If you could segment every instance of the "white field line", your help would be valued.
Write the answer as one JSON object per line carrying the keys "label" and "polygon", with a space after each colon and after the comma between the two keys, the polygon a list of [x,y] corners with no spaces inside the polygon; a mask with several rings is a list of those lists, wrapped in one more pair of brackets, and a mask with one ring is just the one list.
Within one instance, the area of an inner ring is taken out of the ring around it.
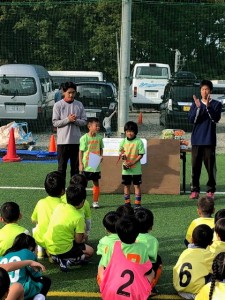
{"label": "white field line", "polygon": [[[11,189],[26,190],[45,190],[45,188],[37,187],[24,187],[8,186],[0,186],[0,189]],[[91,188],[87,188],[87,190],[92,190]]]}
{"label": "white field line", "polygon": [[[0,189],[11,189],[26,190],[45,190],[45,188],[37,187],[24,187],[8,186],[0,186]],[[225,194],[225,192],[217,192],[214,194],[223,195]],[[190,194],[192,192],[190,191],[186,191],[185,195],[186,194]],[[88,188],[85,190],[92,191],[92,188]],[[205,192],[201,192],[200,194],[203,193],[201,194],[205,194]]]}

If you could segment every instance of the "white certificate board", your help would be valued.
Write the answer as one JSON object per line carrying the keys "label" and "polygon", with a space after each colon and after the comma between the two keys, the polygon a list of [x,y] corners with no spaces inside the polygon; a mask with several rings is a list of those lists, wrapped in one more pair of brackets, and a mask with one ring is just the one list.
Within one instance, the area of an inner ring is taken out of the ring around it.
{"label": "white certificate board", "polygon": [[[124,139],[122,138],[105,138],[103,139],[104,147],[103,152],[103,156],[115,156],[119,157],[119,148],[120,142]],[[143,138],[141,138],[142,141],[144,145],[145,153],[142,158],[141,160],[141,164],[146,164],[147,162],[147,140]]]}
{"label": "white certificate board", "polygon": [[97,169],[101,161],[101,157],[98,155],[94,153],[90,152],[89,155],[89,157],[88,166],[94,169],[95,170]]}

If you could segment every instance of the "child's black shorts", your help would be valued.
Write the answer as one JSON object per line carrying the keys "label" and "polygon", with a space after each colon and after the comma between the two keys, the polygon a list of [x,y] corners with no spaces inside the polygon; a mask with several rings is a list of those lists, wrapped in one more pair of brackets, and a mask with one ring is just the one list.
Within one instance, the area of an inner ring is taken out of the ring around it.
{"label": "child's black shorts", "polygon": [[127,185],[131,185],[133,181],[134,186],[135,185],[140,185],[142,182],[142,175],[122,175],[122,184]]}
{"label": "child's black shorts", "polygon": [[100,179],[101,177],[101,172],[89,172],[83,171],[83,173],[85,176],[87,180],[88,181],[93,180],[91,181],[96,181]]}
{"label": "child's black shorts", "polygon": [[83,251],[84,250],[86,249],[85,243],[79,243],[79,244],[74,241],[73,243],[73,247],[68,252],[58,255],[58,257],[62,259],[71,258],[78,258],[78,261],[80,257],[84,254]]}

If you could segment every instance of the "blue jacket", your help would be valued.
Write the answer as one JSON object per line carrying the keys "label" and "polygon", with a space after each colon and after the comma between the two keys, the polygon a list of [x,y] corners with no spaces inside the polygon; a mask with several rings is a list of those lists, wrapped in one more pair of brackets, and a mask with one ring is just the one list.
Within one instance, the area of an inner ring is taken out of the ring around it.
{"label": "blue jacket", "polygon": [[221,116],[222,106],[221,102],[220,102],[216,100],[211,100],[208,109],[206,106],[201,100],[200,104],[201,102],[200,108],[196,108],[198,107],[193,103],[190,109],[188,117],[190,123],[194,124],[191,137],[191,144],[194,145],[215,145],[216,147],[216,124],[220,120]]}

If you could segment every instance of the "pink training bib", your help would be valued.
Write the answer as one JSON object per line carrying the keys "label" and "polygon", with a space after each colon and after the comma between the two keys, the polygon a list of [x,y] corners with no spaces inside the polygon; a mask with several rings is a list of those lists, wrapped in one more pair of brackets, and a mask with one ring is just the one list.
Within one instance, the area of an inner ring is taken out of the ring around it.
{"label": "pink training bib", "polygon": [[101,283],[100,288],[102,299],[107,300],[118,300],[122,299],[135,300],[146,300],[149,296],[151,292],[151,285],[145,275],[152,267],[152,263],[149,261],[143,264],[141,264],[128,260],[123,253],[121,247],[121,242],[116,240],[114,247],[113,253],[109,264],[105,270],[103,279]]}

